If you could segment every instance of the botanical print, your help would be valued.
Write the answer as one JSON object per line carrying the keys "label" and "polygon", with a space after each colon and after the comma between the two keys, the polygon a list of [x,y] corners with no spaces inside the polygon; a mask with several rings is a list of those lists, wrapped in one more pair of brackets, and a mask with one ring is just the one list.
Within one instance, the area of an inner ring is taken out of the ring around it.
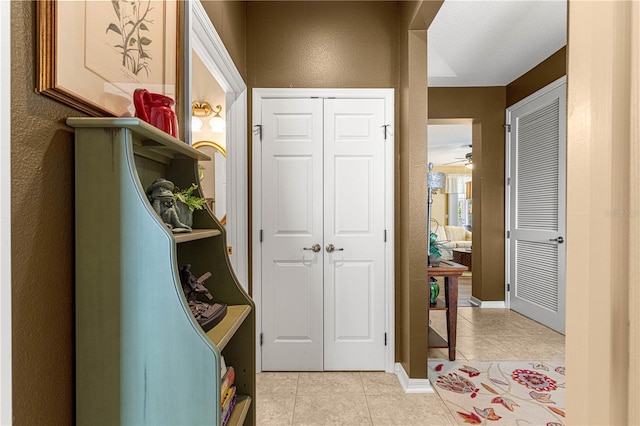
{"label": "botanical print", "polygon": [[139,0],[128,1],[122,0],[108,0],[96,1],[86,0],[85,20],[86,24],[85,57],[86,67],[129,94],[133,86],[150,88],[149,84],[162,84],[165,80],[165,60],[174,58],[166,58],[164,40],[166,28],[165,4],[163,1]]}
{"label": "botanical print", "polygon": [[137,88],[144,88],[153,93],[158,93],[174,98],[176,93],[177,41],[179,14],[177,0],[53,0],[38,2],[38,9],[43,11],[40,19],[54,20],[55,24],[46,38],[48,46],[40,52],[41,57],[53,57],[54,84],[50,90],[64,93],[62,101],[93,115],[132,116],[135,111],[131,96]]}
{"label": "botanical print", "polygon": [[138,75],[143,69],[148,77],[151,70],[150,65],[151,58],[149,47],[153,41],[150,37],[151,35],[150,28],[154,23],[149,18],[153,8],[150,1],[127,1],[111,0],[116,20],[110,23],[106,29],[106,33],[112,32],[118,35],[117,42],[113,47],[122,54],[122,66],[130,70],[133,74]]}

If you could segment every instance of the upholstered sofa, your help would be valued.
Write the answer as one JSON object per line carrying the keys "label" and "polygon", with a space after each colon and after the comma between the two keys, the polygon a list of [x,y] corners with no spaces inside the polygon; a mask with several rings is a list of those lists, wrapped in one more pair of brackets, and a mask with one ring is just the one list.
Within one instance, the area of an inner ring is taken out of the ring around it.
{"label": "upholstered sofa", "polygon": [[453,258],[452,249],[457,248],[471,248],[472,244],[472,233],[461,227],[455,226],[443,226],[439,225],[439,226],[432,227],[431,232],[435,232],[437,236],[437,241],[440,246],[440,250],[442,254],[441,260],[450,260]]}

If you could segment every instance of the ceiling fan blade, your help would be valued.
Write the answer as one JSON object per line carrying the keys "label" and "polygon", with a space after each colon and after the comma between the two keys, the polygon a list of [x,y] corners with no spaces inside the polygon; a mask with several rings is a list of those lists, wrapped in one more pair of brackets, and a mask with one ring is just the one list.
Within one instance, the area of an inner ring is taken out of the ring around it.
{"label": "ceiling fan blade", "polygon": [[460,159],[462,160],[452,161],[454,162],[445,163],[441,164],[444,165],[442,166],[447,165],[459,163],[465,162],[468,160],[464,159]]}

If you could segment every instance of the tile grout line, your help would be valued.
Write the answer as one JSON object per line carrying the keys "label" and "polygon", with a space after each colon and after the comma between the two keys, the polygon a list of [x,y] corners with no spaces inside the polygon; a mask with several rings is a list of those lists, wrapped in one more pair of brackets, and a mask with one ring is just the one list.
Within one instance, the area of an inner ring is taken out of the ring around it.
{"label": "tile grout line", "polygon": [[365,399],[365,403],[371,424],[373,426],[374,424],[372,416],[367,394],[364,388],[364,384],[362,376],[362,372],[359,372],[359,375],[363,391],[363,394]]}
{"label": "tile grout line", "polygon": [[298,395],[300,376],[300,372],[297,372],[296,389],[295,388],[294,399],[293,409],[292,411],[290,424],[293,426],[295,417],[295,413],[296,409]]}

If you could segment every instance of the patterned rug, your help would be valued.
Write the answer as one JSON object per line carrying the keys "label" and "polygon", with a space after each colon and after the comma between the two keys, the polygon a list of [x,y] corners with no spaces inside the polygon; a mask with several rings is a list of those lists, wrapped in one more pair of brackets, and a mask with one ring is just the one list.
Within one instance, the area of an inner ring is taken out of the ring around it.
{"label": "patterned rug", "polygon": [[429,378],[434,388],[443,400],[458,424],[533,425],[556,426],[564,424],[565,410],[565,371],[564,362],[504,362],[448,361],[436,360],[429,362]]}

